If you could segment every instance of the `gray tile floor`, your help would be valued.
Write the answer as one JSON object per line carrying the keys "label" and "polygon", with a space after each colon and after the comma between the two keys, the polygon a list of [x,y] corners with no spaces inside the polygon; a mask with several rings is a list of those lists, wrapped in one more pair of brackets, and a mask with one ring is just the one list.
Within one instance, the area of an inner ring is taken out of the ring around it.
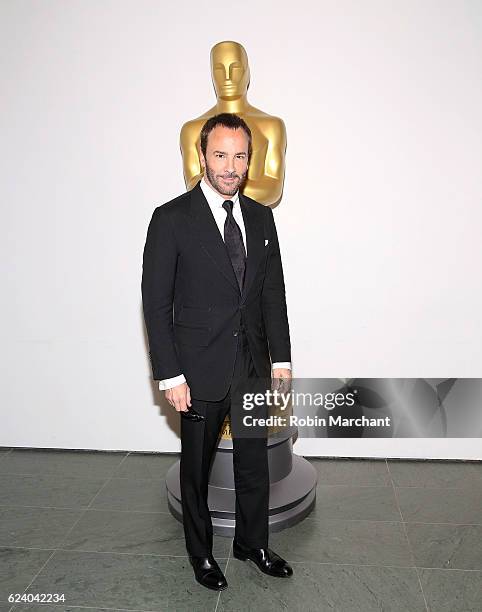
{"label": "gray tile floor", "polygon": [[[482,608],[482,463],[379,460],[309,459],[318,471],[317,504],[312,514],[298,525],[270,536],[270,546],[293,564],[294,576],[288,580],[267,577],[250,564],[232,558],[231,539],[216,537],[214,553],[226,575],[230,587],[220,594],[206,590],[195,582],[186,554],[182,527],[168,512],[163,478],[177,455],[51,451],[0,448],[0,612],[27,610],[84,610],[255,611],[282,610],[298,611],[480,612]],[[32,595],[46,593],[65,595],[65,601],[51,605],[8,601],[9,594]]]}

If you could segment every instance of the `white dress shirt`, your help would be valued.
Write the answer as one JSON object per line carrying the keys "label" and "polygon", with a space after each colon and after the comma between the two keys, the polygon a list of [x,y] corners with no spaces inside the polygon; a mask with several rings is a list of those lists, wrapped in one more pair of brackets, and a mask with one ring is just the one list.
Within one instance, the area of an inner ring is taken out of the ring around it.
{"label": "white dress shirt", "polygon": [[[233,203],[233,216],[241,231],[245,248],[247,254],[247,246],[245,226],[239,201],[239,190],[231,197],[219,195],[202,177],[200,186],[206,198],[221,235],[224,241],[224,226],[228,212],[222,207],[225,200],[230,199]],[[159,390],[166,390],[186,382],[185,375],[181,374],[177,376],[159,381]],[[282,368],[291,369],[291,362],[277,362],[272,364],[272,368]]]}

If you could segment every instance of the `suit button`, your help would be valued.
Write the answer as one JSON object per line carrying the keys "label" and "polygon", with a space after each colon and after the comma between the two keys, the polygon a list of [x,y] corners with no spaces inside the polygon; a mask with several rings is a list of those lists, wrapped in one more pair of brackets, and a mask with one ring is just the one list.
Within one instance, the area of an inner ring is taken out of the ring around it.
{"label": "suit button", "polygon": [[238,336],[238,330],[234,330],[233,332],[233,336],[235,337]]}

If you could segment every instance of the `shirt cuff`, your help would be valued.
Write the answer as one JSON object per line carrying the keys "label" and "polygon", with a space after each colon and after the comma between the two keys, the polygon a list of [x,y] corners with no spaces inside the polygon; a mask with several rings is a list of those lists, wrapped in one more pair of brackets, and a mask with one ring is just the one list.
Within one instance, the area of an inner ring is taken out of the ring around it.
{"label": "shirt cuff", "polygon": [[272,369],[279,368],[287,369],[291,370],[292,369],[291,364],[291,362],[274,362],[276,363],[272,363]]}
{"label": "shirt cuff", "polygon": [[167,390],[176,386],[182,384],[186,382],[186,380],[183,374],[179,375],[168,379],[166,379],[159,381],[159,389],[162,390]]}

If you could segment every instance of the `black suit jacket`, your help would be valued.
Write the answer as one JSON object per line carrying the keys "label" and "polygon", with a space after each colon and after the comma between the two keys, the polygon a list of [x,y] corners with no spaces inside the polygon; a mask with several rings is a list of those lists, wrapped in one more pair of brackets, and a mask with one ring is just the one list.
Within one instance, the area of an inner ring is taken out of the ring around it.
{"label": "black suit jacket", "polygon": [[160,380],[184,374],[193,398],[208,401],[223,400],[231,384],[240,324],[245,327],[255,370],[260,377],[271,377],[271,362],[291,361],[290,340],[282,265],[276,229],[271,209],[240,193],[239,199],[246,230],[247,256],[244,289],[240,292],[227,250],[202,189],[199,182],[193,189],[155,209],[149,224],[143,255],[142,288],[143,311],[148,337],[153,379]]}

